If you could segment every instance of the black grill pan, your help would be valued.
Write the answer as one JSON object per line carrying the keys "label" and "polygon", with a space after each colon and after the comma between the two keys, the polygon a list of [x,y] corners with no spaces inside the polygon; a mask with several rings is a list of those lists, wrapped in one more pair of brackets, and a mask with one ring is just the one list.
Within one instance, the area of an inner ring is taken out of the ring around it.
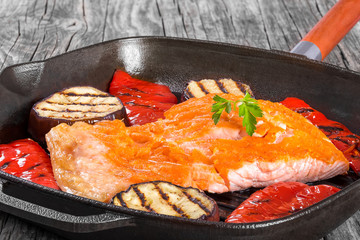
{"label": "black grill pan", "polygon": [[[355,133],[359,134],[360,117],[359,111],[360,74],[293,54],[285,52],[264,50],[233,45],[193,40],[155,37],[142,37],[116,40],[99,44],[78,50],[40,62],[21,64],[6,68],[0,76],[0,143],[7,143],[13,140],[28,137],[27,129],[27,120],[31,106],[37,101],[63,88],[79,85],[89,85],[106,91],[115,69],[121,69],[138,78],[167,85],[179,96],[188,81],[206,78],[231,78],[249,84],[257,98],[279,101],[291,96],[300,98],[325,114],[328,118],[342,123]],[[322,182],[343,188],[340,192],[306,209],[287,217],[267,222],[244,224],[230,224],[191,220],[148,213],[123,208],[91,200],[41,186],[15,177],[0,171],[0,210],[7,212],[44,227],[70,239],[116,239],[120,238],[143,239],[318,239],[342,223],[360,208],[360,182],[355,174],[350,172],[348,176],[341,176]],[[222,219],[256,189],[213,195],[220,207]]]}

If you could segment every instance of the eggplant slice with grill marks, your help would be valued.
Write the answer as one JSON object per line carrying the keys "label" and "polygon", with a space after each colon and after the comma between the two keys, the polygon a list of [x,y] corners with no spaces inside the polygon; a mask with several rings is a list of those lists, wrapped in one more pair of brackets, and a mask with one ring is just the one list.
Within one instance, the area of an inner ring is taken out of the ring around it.
{"label": "eggplant slice with grill marks", "polygon": [[128,189],[117,194],[113,199],[113,204],[120,206],[138,210],[179,217],[183,217],[191,219],[198,219],[212,221],[219,221],[219,212],[217,204],[214,200],[198,189],[189,187],[185,188],[163,181],[154,181],[152,182],[148,182],[131,185]]}
{"label": "eggplant slice with grill marks", "polygon": [[245,84],[238,81],[235,81],[231,79],[221,79],[217,80],[209,79],[202,79],[204,80],[197,81],[191,80],[188,84],[182,95],[182,100],[185,101],[191,98],[199,98],[205,96],[206,94],[213,93],[217,94],[220,93],[228,93],[245,97],[246,91],[252,96],[254,96],[249,86]]}
{"label": "eggplant slice with grill marks", "polygon": [[70,125],[78,121],[83,121],[91,124],[103,120],[109,120],[120,119],[128,126],[128,120],[125,108],[120,99],[109,94],[92,87],[86,86],[78,86],[76,87],[68,88],[54,94],[34,104],[30,112],[28,130],[33,139],[45,146],[45,134],[50,131],[51,128],[56,126],[61,123],[66,123]]}

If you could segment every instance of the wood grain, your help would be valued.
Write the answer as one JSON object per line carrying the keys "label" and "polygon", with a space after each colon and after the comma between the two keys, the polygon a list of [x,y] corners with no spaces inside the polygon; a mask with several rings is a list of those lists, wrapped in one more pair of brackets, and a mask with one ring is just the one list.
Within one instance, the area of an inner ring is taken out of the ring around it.
{"label": "wood grain", "polygon": [[[115,0],[39,0],[35,1],[29,0],[0,0],[0,40],[0,70],[11,65],[24,62],[43,60],[57,55],[93,44],[118,38],[137,36],[165,36],[209,40],[243,45],[260,48],[288,51],[302,38],[331,7],[337,1],[333,0],[235,0],[123,0],[119,1]],[[353,71],[360,71],[360,24],[358,23],[324,61]],[[0,213],[0,239],[62,239],[62,238],[25,222],[7,214]],[[327,240],[344,239],[360,239],[360,212],[326,236]]]}

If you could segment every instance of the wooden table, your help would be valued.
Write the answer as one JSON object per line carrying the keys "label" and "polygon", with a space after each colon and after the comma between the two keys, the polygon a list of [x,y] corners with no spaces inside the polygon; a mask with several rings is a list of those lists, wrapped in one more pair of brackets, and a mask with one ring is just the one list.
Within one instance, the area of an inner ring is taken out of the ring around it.
{"label": "wooden table", "polygon": [[[10,65],[25,62],[42,60],[89,45],[118,38],[137,36],[166,36],[201,39],[245,45],[261,48],[288,51],[303,37],[330,8],[337,1],[333,0],[207,0],[90,0],[68,0],[64,1],[46,0],[33,1],[29,0],[1,0],[0,9],[0,58],[1,70]],[[360,23],[339,43],[325,61],[341,67],[360,72]],[[60,237],[5,213],[0,213],[0,239],[64,239]],[[357,212],[353,217],[327,235],[324,239],[360,239],[360,212]]]}

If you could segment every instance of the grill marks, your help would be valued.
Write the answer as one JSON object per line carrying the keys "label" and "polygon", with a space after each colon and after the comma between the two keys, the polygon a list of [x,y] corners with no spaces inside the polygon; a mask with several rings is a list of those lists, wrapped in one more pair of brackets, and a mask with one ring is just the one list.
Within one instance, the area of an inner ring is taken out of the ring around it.
{"label": "grill marks", "polygon": [[133,189],[134,191],[137,195],[141,202],[141,206],[148,210],[149,212],[153,212],[155,211],[151,208],[150,204],[147,204],[145,196],[138,188],[139,187],[134,187]]}
{"label": "grill marks", "polygon": [[187,196],[188,199],[192,202],[198,205],[199,205],[200,208],[202,208],[202,210],[208,214],[212,213],[209,211],[211,210],[207,208],[201,201],[201,199],[198,199],[186,192],[184,192],[184,195]]}
{"label": "grill marks", "polygon": [[7,168],[11,162],[9,161],[8,162],[4,162],[0,167],[0,170]]}
{"label": "grill marks", "polygon": [[224,84],[222,84],[224,83],[219,81],[218,84],[218,86],[222,92],[227,93],[229,93]]}
{"label": "grill marks", "polygon": [[317,127],[322,130],[331,134],[335,132],[345,131],[343,130],[345,129],[338,127],[330,126],[326,126],[318,125]]}
{"label": "grill marks", "polygon": [[231,79],[222,79],[218,80],[208,79],[204,79],[199,81],[190,81],[185,90],[184,89],[183,100],[186,100],[190,98],[199,98],[205,96],[206,94],[213,93],[217,94],[222,93],[228,93],[238,95],[243,97],[247,90],[252,96],[253,94],[249,86],[238,81],[235,81]]}
{"label": "grill marks", "polygon": [[136,106],[141,107],[148,108],[152,109],[153,107],[149,105],[140,104],[135,102],[125,102],[126,105],[132,106]]}
{"label": "grill marks", "polygon": [[114,204],[117,205],[144,211],[157,213],[180,217],[196,219],[205,219],[214,213],[215,202],[206,195],[197,189],[180,187],[167,182],[156,181],[154,182],[149,182],[132,185],[127,191],[117,194],[113,200]]}
{"label": "grill marks", "polygon": [[71,92],[67,91],[69,92],[63,92],[62,95],[67,96],[72,96],[79,97],[83,96],[92,97],[106,97],[109,95],[100,93],[97,94],[87,93],[81,93]]}
{"label": "grill marks", "polygon": [[170,203],[170,199],[166,192],[165,192],[157,185],[155,185],[155,188],[159,193],[162,198],[163,199],[171,206],[173,210],[177,212],[177,213],[183,217],[185,217],[189,218],[190,217],[186,215],[183,210],[174,204]]}
{"label": "grill marks", "polygon": [[35,168],[40,166],[42,164],[39,163],[37,164],[36,164],[32,166],[31,166],[26,170],[29,171],[35,169]]}
{"label": "grill marks", "polygon": [[110,94],[116,96],[124,103],[130,123],[130,125],[140,125],[158,120],[160,118],[164,118],[164,112],[173,106],[177,101],[176,97],[167,86],[133,78],[128,74],[120,70],[116,70],[113,77],[109,89]]}
{"label": "grill marks", "polygon": [[65,103],[59,103],[57,102],[45,101],[49,104],[56,104],[60,106],[63,106],[61,105],[66,106],[76,105],[87,106],[96,106],[100,104],[101,106],[101,104],[104,105],[114,106],[118,105],[116,103],[112,103],[104,104],[103,102],[101,103],[96,103],[92,104],[88,103],[82,103],[72,104],[67,103],[63,104]]}
{"label": "grill marks", "polygon": [[305,108],[299,108],[301,109],[296,109],[296,112],[299,113],[307,113],[314,112],[314,110],[313,109]]}
{"label": "grill marks", "polygon": [[203,95],[209,94],[209,92],[206,87],[210,87],[203,84],[199,84],[197,85],[201,88],[199,89],[205,94]]}
{"label": "grill marks", "polygon": [[112,113],[113,112],[121,110],[123,107],[121,103],[117,98],[110,95],[99,90],[89,87],[74,87],[54,94],[47,99],[41,102],[36,105],[35,109],[40,116],[61,119],[87,119],[97,117],[103,117]]}

